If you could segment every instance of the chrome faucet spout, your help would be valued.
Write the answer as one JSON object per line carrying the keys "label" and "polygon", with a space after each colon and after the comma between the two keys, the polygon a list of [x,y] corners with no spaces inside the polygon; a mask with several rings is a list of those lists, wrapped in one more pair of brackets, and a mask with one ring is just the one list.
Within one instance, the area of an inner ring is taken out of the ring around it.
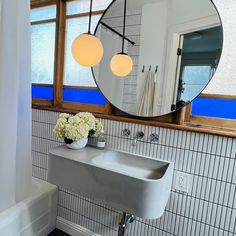
{"label": "chrome faucet spout", "polygon": [[144,133],[142,131],[138,131],[134,137],[132,142],[132,146],[136,146],[138,140],[140,140],[144,138]]}
{"label": "chrome faucet spout", "polygon": [[132,141],[132,146],[136,146],[137,142],[137,137],[134,137]]}

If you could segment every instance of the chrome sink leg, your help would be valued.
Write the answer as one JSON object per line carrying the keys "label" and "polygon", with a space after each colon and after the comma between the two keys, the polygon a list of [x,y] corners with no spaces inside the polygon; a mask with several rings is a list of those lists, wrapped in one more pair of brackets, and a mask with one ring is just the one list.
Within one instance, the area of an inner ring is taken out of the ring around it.
{"label": "chrome sink leg", "polygon": [[135,218],[134,219],[134,215],[126,213],[127,212],[123,212],[123,215],[120,223],[119,226],[118,236],[125,236],[126,234],[126,230],[128,226],[128,224],[133,222]]}

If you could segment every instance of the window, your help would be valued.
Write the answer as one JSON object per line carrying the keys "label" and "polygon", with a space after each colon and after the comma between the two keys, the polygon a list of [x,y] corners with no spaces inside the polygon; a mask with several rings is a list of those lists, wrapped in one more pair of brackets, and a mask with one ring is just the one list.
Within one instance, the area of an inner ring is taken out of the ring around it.
{"label": "window", "polygon": [[[39,1],[32,2],[31,18],[32,64],[32,92],[33,104],[39,106],[44,106],[69,109],[91,111],[101,113],[107,113],[109,106],[105,98],[99,90],[93,78],[92,72],[90,68],[83,67],[76,63],[72,56],[71,47],[73,41],[80,33],[86,33],[88,29],[89,11],[90,0],[69,1],[57,0]],[[92,26],[92,31],[94,31],[103,11],[111,2],[111,0],[96,0],[93,5]]]}
{"label": "window", "polygon": [[31,12],[31,30],[32,66],[32,93],[33,101],[38,102],[44,100],[49,101],[48,105],[53,99],[53,84],[54,78],[55,48],[56,26],[56,4],[51,6],[43,7],[44,8],[33,9]]}
{"label": "window", "polygon": [[[75,0],[77,1],[72,1],[67,3],[67,15],[73,15],[85,13],[89,12],[89,1],[87,0]],[[107,8],[107,6],[113,1],[111,0],[97,0],[93,1],[93,11],[102,11]]]}
{"label": "window", "polygon": [[192,104],[192,115],[195,116],[199,116],[217,118],[232,119],[236,120],[236,109],[234,109],[236,106],[236,98],[228,96],[221,96],[217,95],[213,96],[209,95],[204,95],[204,94],[198,98],[195,99]]}
{"label": "window", "polygon": [[188,106],[187,111],[189,115],[186,119],[188,123],[195,125],[203,125],[216,127],[223,128],[236,128],[236,97],[230,95],[208,94],[201,94],[198,98],[194,99],[192,103]]}
{"label": "window", "polygon": [[211,65],[185,65],[183,68],[182,76],[181,81],[183,85],[182,86],[182,90],[180,98],[180,100],[185,101],[185,102],[192,101],[195,96],[201,92],[203,87],[208,83],[211,77],[212,72],[211,74],[212,69]]}
{"label": "window", "polygon": [[[87,27],[88,17],[76,17],[72,18],[68,18],[66,21],[66,42],[65,59],[64,80],[64,85],[78,86],[89,87],[96,87],[96,84],[93,78],[93,77],[92,73],[90,69],[79,65],[73,58],[71,52],[71,46],[74,39],[80,34],[87,31]],[[92,33],[100,17],[100,15],[98,15],[93,18],[92,25]]]}
{"label": "window", "polygon": [[[86,15],[81,15],[88,11],[88,1],[77,1],[68,3],[67,10],[66,20],[65,53],[64,77],[63,88],[63,102],[74,102],[87,104],[100,105],[105,105],[106,101],[102,94],[97,88],[97,86],[95,82],[90,68],[83,67],[76,63],[72,56],[71,51],[71,46],[73,41],[78,35],[83,33],[87,31],[88,25],[87,23],[90,18]],[[101,11],[93,14],[91,27],[92,34],[101,16]]]}
{"label": "window", "polygon": [[[74,62],[71,53],[71,46],[73,39],[81,33],[86,32],[88,26],[89,4],[90,0],[34,0],[32,3],[31,18],[32,46],[32,91],[33,105],[37,107],[47,108],[58,110],[79,111],[87,111],[107,114],[111,114],[110,106],[98,89],[93,77],[90,69],[81,66]],[[214,94],[214,89],[208,93],[208,91],[198,97],[186,108],[180,112],[155,119],[145,120],[138,120],[131,117],[133,122],[150,125],[160,125],[160,121],[163,127],[176,127],[176,124],[191,124],[183,128],[191,130],[190,125],[198,126],[205,125],[230,128],[236,128],[236,96],[232,96],[232,90],[224,95]],[[192,94],[185,94],[184,86],[192,86],[195,90],[199,90],[200,85],[207,83],[211,75],[214,71],[215,59],[215,54],[208,54],[208,59],[204,61],[200,60],[202,55],[186,55],[182,62],[181,69],[181,73],[182,83],[180,87],[181,94],[177,97],[181,100],[188,101],[192,99]],[[103,11],[112,1],[110,0],[95,0],[93,9],[92,26],[94,29]],[[118,117],[112,119],[124,121],[129,121],[129,116],[119,111],[114,109],[112,113]],[[194,80],[189,81],[189,73]]]}
{"label": "window", "polygon": [[[181,64],[181,71],[180,75],[181,77],[178,94],[178,101],[183,101],[187,103],[192,101],[190,105],[182,111],[182,119],[180,122],[198,126],[203,125],[227,128],[236,128],[236,97],[232,96],[233,92],[232,86],[229,82],[225,82],[223,77],[211,82],[199,97],[193,100],[195,94],[199,94],[202,90],[209,82],[219,62],[219,57],[221,52],[219,46],[223,40],[220,36],[216,41],[211,43],[210,45],[205,42],[202,44],[199,40],[199,44],[195,49],[192,44],[191,34],[186,34],[183,45],[183,52]],[[207,30],[205,30],[205,34],[212,35],[221,29],[218,26]],[[223,92],[224,94],[218,94]]]}
{"label": "window", "polygon": [[[196,125],[213,126],[223,128],[236,128],[236,97],[229,94],[222,95],[216,94],[208,94],[203,92],[200,96],[192,100],[193,96],[189,93],[185,93],[183,89],[181,100],[189,101],[193,101],[191,103],[185,110],[185,118],[184,122],[186,122],[192,125]],[[184,66],[183,70],[182,79],[184,86],[192,86],[194,92],[198,89],[198,84],[202,89],[202,85],[207,84],[213,72],[212,65],[190,65]],[[211,89],[211,92],[217,91],[213,89]],[[191,78],[191,81],[188,81],[188,78]],[[197,91],[201,93],[201,90]]]}

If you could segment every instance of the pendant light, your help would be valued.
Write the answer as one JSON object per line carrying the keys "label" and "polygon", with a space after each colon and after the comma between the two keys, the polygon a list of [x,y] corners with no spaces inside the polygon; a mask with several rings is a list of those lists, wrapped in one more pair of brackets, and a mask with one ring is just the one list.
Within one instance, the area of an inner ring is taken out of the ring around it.
{"label": "pendant light", "polygon": [[90,67],[97,65],[101,60],[103,56],[103,46],[99,38],[98,39],[95,35],[91,34],[91,29],[92,9],[92,0],[90,0],[90,9],[89,20],[88,33],[85,33],[80,35],[73,41],[72,46],[72,53],[73,57],[77,62],[78,63],[83,66]]}
{"label": "pendant light", "polygon": [[124,77],[131,73],[133,67],[133,63],[132,59],[128,54],[124,53],[125,32],[126,24],[126,16],[127,0],[124,0],[124,13],[123,30],[122,45],[122,49],[121,53],[116,54],[112,59],[110,63],[110,66],[112,71],[116,76],[120,77]]}

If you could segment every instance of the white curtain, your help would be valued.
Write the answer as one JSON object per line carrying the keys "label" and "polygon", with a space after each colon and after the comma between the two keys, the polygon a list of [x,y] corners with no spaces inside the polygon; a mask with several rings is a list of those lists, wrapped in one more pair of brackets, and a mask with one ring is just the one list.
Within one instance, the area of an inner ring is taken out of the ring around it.
{"label": "white curtain", "polygon": [[30,4],[29,0],[0,0],[0,109],[1,113],[0,118],[0,211],[4,210],[19,201],[25,198],[30,189],[31,183],[31,92],[30,39]]}

